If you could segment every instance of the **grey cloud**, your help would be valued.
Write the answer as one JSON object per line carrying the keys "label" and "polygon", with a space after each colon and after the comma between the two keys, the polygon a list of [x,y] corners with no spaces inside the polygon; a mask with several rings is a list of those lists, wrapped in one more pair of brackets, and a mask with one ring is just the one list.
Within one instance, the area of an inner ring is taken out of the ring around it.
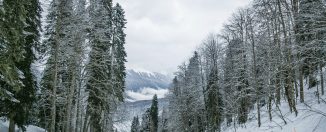
{"label": "grey cloud", "polygon": [[158,72],[174,72],[179,64],[186,60],[192,53],[197,45],[199,45],[206,35],[212,32],[218,32],[231,15],[236,9],[249,3],[249,0],[117,0],[114,2],[118,2],[122,5],[126,12],[126,17],[128,22],[126,26],[127,40],[126,49],[128,54],[128,58],[127,68],[140,68]]}

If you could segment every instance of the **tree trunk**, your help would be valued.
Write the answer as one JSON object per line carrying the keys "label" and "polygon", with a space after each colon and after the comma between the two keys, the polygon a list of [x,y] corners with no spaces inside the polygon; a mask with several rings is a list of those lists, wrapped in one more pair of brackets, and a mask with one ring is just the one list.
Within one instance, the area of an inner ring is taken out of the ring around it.
{"label": "tree trunk", "polygon": [[295,75],[294,74],[294,78],[293,82],[294,80],[295,89],[295,93],[296,97],[295,95],[296,99],[297,99],[299,95],[299,93],[298,84],[296,79],[297,79]]}
{"label": "tree trunk", "polygon": [[295,111],[293,108],[294,104],[293,103],[293,92],[291,88],[291,81],[288,77],[289,71],[288,73],[288,69],[285,69],[285,77],[286,75],[284,87],[285,87],[285,93],[288,103],[289,107],[291,112]]}
{"label": "tree trunk", "polygon": [[297,112],[294,99],[293,85],[292,81],[293,79],[291,75],[292,71],[291,66],[291,47],[289,44],[287,35],[286,31],[285,24],[281,7],[281,0],[277,0],[278,8],[280,14],[281,22],[284,38],[286,48],[285,52],[286,56],[286,65],[284,69],[285,81],[285,91],[288,101],[291,112],[294,111],[297,116]]}
{"label": "tree trunk", "polygon": [[14,118],[15,114],[11,113],[10,115],[9,126],[9,131],[7,132],[15,132],[15,123]]}
{"label": "tree trunk", "polygon": [[321,63],[319,67],[320,69],[320,76],[321,90],[321,94],[324,95],[324,80],[322,67]]}
{"label": "tree trunk", "polygon": [[83,132],[87,132],[89,128],[89,116],[87,111],[85,118],[83,128]]}
{"label": "tree trunk", "polygon": [[280,78],[279,80],[280,76],[278,72],[277,74],[276,79],[276,85],[275,83],[276,87],[276,105],[279,105],[280,104],[281,96],[280,80]]}
{"label": "tree trunk", "polygon": [[302,65],[299,70],[299,77],[300,83],[299,81],[300,85],[300,102],[303,103],[304,101],[304,93],[303,78],[303,70]]}
{"label": "tree trunk", "polygon": [[272,108],[272,99],[271,95],[269,95],[268,102],[268,108],[269,120],[272,121],[272,112],[271,114]]}
{"label": "tree trunk", "polygon": [[[76,78],[75,73],[75,66],[72,66],[71,71],[72,69],[72,78],[70,83],[71,83],[70,87],[67,101],[68,101],[66,112],[67,112],[66,121],[65,132],[69,132],[73,131],[71,129],[71,116],[72,112],[71,112],[73,100],[73,98],[75,91],[75,82]],[[75,65],[74,63],[71,65]],[[76,59],[72,60],[75,61],[75,60]]]}
{"label": "tree trunk", "polygon": [[260,103],[258,102],[260,102],[258,99],[257,104],[257,115],[258,127],[262,126],[261,125],[261,121],[260,110]]}
{"label": "tree trunk", "polygon": [[318,104],[320,104],[320,100],[319,87],[318,82],[317,84],[316,95],[318,99]]}
{"label": "tree trunk", "polygon": [[[48,131],[52,132],[55,132],[56,116],[56,98],[57,86],[58,70],[58,60],[59,44],[57,39],[56,41],[55,48],[54,66],[55,67],[54,72],[53,85],[52,92],[51,109],[51,121],[50,130]],[[58,40],[59,36],[58,32],[56,35]]]}
{"label": "tree trunk", "polygon": [[[316,81],[315,78],[313,77],[313,73],[311,73],[311,70],[309,70],[308,81],[309,83],[308,84],[309,86],[308,86],[308,89],[311,89],[315,85],[315,81]],[[310,69],[310,68],[309,68]]]}
{"label": "tree trunk", "polygon": [[251,42],[253,57],[253,66],[254,82],[254,88],[256,91],[256,95],[257,111],[257,117],[258,117],[257,119],[259,128],[261,126],[260,111],[260,90],[258,86],[257,77],[257,72],[256,74],[257,70],[256,60],[255,43],[254,36],[253,25],[251,24],[254,24],[250,22],[250,26],[251,30],[250,31],[250,35],[252,43]]}
{"label": "tree trunk", "polygon": [[[81,105],[80,103],[81,89],[82,85],[81,84],[81,80],[80,80],[81,78],[79,74],[79,79],[78,83],[79,82],[77,94],[78,94],[77,96],[76,103],[77,101],[76,120],[76,125],[75,132],[81,132],[82,124],[79,123],[81,123],[80,118],[80,108],[81,110],[80,105]],[[80,75],[80,70],[79,73]]]}
{"label": "tree trunk", "polygon": [[[60,19],[58,19],[57,22],[55,29],[56,33],[55,34],[55,46],[54,63],[54,70],[53,85],[52,92],[51,109],[51,121],[50,128],[49,132],[55,132],[56,120],[56,98],[57,90],[58,72],[58,61],[59,49],[60,45],[59,40],[60,38],[59,33],[61,29],[60,25],[61,23]],[[60,4],[58,3],[62,1],[57,0],[53,2],[55,2],[55,4]],[[58,16],[58,18],[63,18],[60,16]],[[59,15],[61,15],[60,12]]]}

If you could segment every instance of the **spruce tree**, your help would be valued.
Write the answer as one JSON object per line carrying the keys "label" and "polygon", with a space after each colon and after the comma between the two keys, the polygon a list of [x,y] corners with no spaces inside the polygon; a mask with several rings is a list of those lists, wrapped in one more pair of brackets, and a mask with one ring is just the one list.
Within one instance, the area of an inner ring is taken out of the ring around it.
{"label": "spruce tree", "polygon": [[319,60],[319,56],[322,56],[322,52],[323,46],[321,46],[322,42],[323,27],[325,24],[323,26],[323,19],[325,19],[324,12],[325,14],[325,9],[324,5],[321,0],[302,0],[299,5],[299,10],[297,20],[298,31],[297,36],[298,46],[299,52],[299,56],[301,60],[302,64],[303,72],[306,77],[309,77],[309,88],[310,88],[316,85],[316,79],[313,75],[314,72],[317,71],[317,68],[321,61]]}
{"label": "spruce tree", "polygon": [[67,94],[68,89],[73,82],[70,81],[72,77],[70,73],[76,69],[72,70],[71,67],[73,62],[72,59],[75,54],[74,46],[71,30],[73,29],[73,25],[71,24],[73,16],[73,0],[53,0],[50,6],[49,13],[46,20],[47,24],[45,28],[45,38],[41,48],[43,51],[44,56],[48,56],[43,76],[40,83],[41,89],[41,103],[43,107],[40,113],[41,125],[45,128],[52,132],[64,128],[59,122],[63,122],[65,116],[62,111],[66,110],[65,105],[65,100],[56,100],[59,98],[65,98],[65,94]]}
{"label": "spruce tree", "polygon": [[181,131],[182,124],[181,119],[181,110],[182,104],[180,104],[181,100],[180,101],[181,96],[180,83],[178,79],[178,76],[175,76],[172,82],[172,84],[169,91],[171,91],[171,95],[170,93],[167,98],[168,98],[169,102],[168,111],[168,120],[167,124],[168,128],[168,131]]}
{"label": "spruce tree", "polygon": [[208,121],[211,131],[220,131],[221,124],[223,120],[222,114],[223,112],[223,104],[222,95],[219,87],[218,86],[218,72],[216,68],[213,68],[208,78],[207,89],[207,104]]}
{"label": "spruce tree", "polygon": [[[112,79],[112,56],[111,52],[112,44],[112,0],[91,0],[90,3],[91,30],[90,33],[90,42],[92,46],[92,49],[90,53],[90,60],[88,66],[89,79],[86,84],[86,89],[89,94],[88,99],[87,114],[90,118],[90,128],[95,131],[99,132],[103,132],[103,124],[101,124],[103,119],[102,114],[106,113],[110,113],[111,106],[110,105],[109,98],[111,95],[115,95],[118,93],[114,93]],[[87,121],[84,122],[87,124]]]}
{"label": "spruce tree", "polygon": [[203,113],[204,109],[204,105],[203,94],[201,85],[200,66],[199,55],[197,51],[195,51],[193,55],[189,60],[189,64],[186,66],[185,75],[184,85],[185,85],[183,89],[184,91],[185,100],[183,100],[183,102],[186,106],[185,107],[184,112],[187,113],[183,118],[184,118],[184,126],[188,126],[185,128],[190,131],[203,131],[204,129],[204,116],[205,114]]}
{"label": "spruce tree", "polygon": [[138,125],[140,125],[138,116],[137,116],[133,118],[131,128],[131,132],[140,132],[139,129],[140,126]]}
{"label": "spruce tree", "polygon": [[112,75],[112,79],[113,85],[117,92],[116,93],[117,98],[118,98],[121,102],[123,97],[122,93],[124,92],[125,82],[126,72],[125,74],[126,66],[125,68],[126,56],[127,56],[125,50],[124,46],[125,44],[125,39],[126,35],[124,32],[126,21],[124,14],[124,11],[118,2],[113,8],[112,17],[112,45],[111,54],[112,60],[111,58],[112,66],[112,72],[111,70]]}
{"label": "spruce tree", "polygon": [[158,128],[158,99],[156,94],[153,96],[152,103],[150,110],[150,132],[157,132]]}
{"label": "spruce tree", "polygon": [[24,59],[24,35],[23,31],[25,25],[24,25],[26,18],[26,12],[24,7],[24,3],[17,0],[3,0],[0,7],[0,42],[1,46],[0,51],[0,86],[1,84],[0,95],[7,99],[15,100],[12,94],[12,92],[18,91],[23,86],[21,80],[23,76],[21,72],[17,67],[17,63]]}
{"label": "spruce tree", "polygon": [[[15,124],[16,125],[24,130],[25,130],[24,125],[29,124],[30,110],[35,100],[36,86],[36,82],[32,72],[32,64],[35,60],[35,54],[33,50],[37,49],[39,40],[40,22],[40,8],[38,0],[27,0],[22,2],[20,1],[3,1],[3,6],[4,12],[1,11],[1,15],[3,22],[1,25],[4,28],[8,28],[8,30],[1,32],[4,36],[2,37],[4,44],[8,44],[8,46],[5,46],[7,53],[1,54],[9,57],[3,60],[9,59],[5,64],[18,73],[18,80],[15,81],[20,83],[18,84],[11,83],[15,73],[10,73],[11,71],[4,72],[4,78],[6,78],[3,82],[1,78],[1,87],[7,88],[5,89],[9,91],[5,93],[11,93],[12,99],[6,99],[0,104],[3,109],[2,112],[9,113],[6,115],[10,120],[9,130],[10,132],[14,131]],[[10,57],[10,56],[14,55],[14,58]],[[14,97],[16,101],[12,101]],[[18,87],[19,85],[19,89],[14,89]],[[11,76],[6,76],[8,74]]]}

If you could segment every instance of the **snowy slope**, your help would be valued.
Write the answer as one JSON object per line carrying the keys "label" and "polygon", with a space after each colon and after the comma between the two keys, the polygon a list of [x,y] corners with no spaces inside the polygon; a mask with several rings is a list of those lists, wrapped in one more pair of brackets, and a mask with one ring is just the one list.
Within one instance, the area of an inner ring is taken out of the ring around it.
{"label": "snowy slope", "polygon": [[[287,123],[286,125],[280,117],[280,112],[274,107],[273,111],[272,113],[273,117],[272,121],[269,121],[268,116],[267,108],[265,107],[262,108],[262,126],[258,128],[256,117],[256,109],[251,111],[253,112],[248,116],[253,119],[247,123],[243,126],[235,126],[237,127],[232,126],[228,128],[222,128],[227,132],[235,132],[233,131],[242,132],[326,132],[326,99],[326,95],[322,96],[321,95],[320,104],[318,104],[318,100],[315,94],[316,87],[309,89],[305,88],[305,103],[300,103],[298,98],[297,102],[298,116],[296,117],[294,113],[290,113],[290,111],[287,102],[283,101],[281,104],[280,109]],[[325,114],[323,116],[321,113]]]}

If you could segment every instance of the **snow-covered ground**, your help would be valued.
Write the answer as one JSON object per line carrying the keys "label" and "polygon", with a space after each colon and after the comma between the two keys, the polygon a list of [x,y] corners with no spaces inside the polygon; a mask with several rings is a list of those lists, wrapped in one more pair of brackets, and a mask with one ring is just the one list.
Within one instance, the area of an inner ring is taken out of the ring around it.
{"label": "snow-covered ground", "polygon": [[[31,125],[30,125],[26,127],[26,132],[45,132],[45,130],[41,128]],[[8,132],[9,124],[9,122],[7,121],[0,120],[0,132]],[[16,126],[16,132],[21,132],[23,131],[19,130]]]}
{"label": "snow-covered ground", "polygon": [[300,103],[299,98],[297,99],[298,103],[297,107],[298,111],[298,116],[295,116],[295,114],[290,112],[287,102],[283,100],[281,103],[280,108],[281,111],[287,124],[280,118],[280,112],[276,108],[274,104],[272,113],[273,117],[272,121],[269,120],[267,108],[265,105],[262,109],[262,126],[258,127],[256,118],[257,114],[256,113],[256,109],[252,110],[249,116],[252,120],[242,126],[235,126],[237,127],[232,126],[227,128],[222,128],[227,132],[261,132],[326,132],[326,95],[320,97],[320,104],[318,104],[318,99],[315,94],[316,87],[309,89],[305,88],[305,103]]}

